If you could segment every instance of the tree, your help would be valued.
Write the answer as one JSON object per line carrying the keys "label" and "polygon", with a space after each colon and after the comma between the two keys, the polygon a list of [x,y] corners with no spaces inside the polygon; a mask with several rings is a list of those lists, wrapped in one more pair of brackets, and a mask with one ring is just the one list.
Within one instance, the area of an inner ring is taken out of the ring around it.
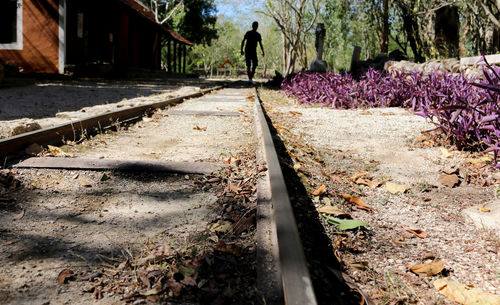
{"label": "tree", "polygon": [[195,44],[210,44],[213,39],[217,38],[217,31],[216,27],[217,17],[217,11],[214,0],[184,0],[184,10],[174,18],[173,25],[175,30]]}
{"label": "tree", "polygon": [[282,38],[283,73],[285,76],[289,74],[294,70],[297,58],[303,68],[307,68],[307,36],[313,28],[320,11],[320,7],[322,0],[266,0],[266,10],[260,13],[272,18],[276,23],[280,30]]}

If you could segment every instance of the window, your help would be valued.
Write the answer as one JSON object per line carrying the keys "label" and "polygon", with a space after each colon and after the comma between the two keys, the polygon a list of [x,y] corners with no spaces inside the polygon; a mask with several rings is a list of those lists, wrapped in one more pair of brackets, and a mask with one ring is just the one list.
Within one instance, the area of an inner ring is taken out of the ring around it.
{"label": "window", "polygon": [[22,49],[22,0],[2,0],[0,3],[0,49]]}

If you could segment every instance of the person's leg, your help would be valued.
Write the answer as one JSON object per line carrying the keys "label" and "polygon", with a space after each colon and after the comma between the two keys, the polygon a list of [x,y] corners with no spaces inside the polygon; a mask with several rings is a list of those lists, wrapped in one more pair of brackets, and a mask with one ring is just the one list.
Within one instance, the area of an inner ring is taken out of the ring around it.
{"label": "person's leg", "polygon": [[257,57],[256,54],[255,55],[252,59],[252,67],[251,76],[252,76],[251,78],[252,80],[255,74],[258,63]]}
{"label": "person's leg", "polygon": [[245,58],[247,70],[247,75],[250,81],[252,80],[251,67],[251,58],[247,55]]}

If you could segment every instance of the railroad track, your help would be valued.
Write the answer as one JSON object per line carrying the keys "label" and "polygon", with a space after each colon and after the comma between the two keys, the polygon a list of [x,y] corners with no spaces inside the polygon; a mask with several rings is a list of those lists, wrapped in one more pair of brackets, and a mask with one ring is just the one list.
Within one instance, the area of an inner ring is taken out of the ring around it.
{"label": "railroad track", "polygon": [[[199,117],[204,116],[210,117],[219,116],[233,117],[248,116],[253,120],[257,142],[257,163],[266,166],[265,175],[261,176],[257,182],[257,259],[257,285],[267,304],[313,304],[317,303],[292,208],[269,127],[259,100],[257,89],[253,93],[253,112],[243,114],[244,110],[232,111],[210,111],[195,109],[169,110],[165,113],[180,120],[186,115]],[[117,122],[136,122],[153,110],[181,103],[186,100],[200,97],[208,93],[221,89],[221,87],[216,87],[194,94],[175,98],[165,101],[122,110],[93,117],[51,128],[39,130],[0,140],[0,158],[14,161],[13,168],[75,170],[104,170],[154,172],[172,172],[184,174],[208,174],[227,165],[213,162],[203,162],[130,160],[111,160],[104,158],[40,158],[18,159],[28,145],[35,143],[42,145],[58,145],[69,139],[75,140],[111,126]],[[240,103],[246,89],[238,89],[221,96],[217,93],[199,101],[222,103]],[[204,128],[196,125],[199,131]]]}

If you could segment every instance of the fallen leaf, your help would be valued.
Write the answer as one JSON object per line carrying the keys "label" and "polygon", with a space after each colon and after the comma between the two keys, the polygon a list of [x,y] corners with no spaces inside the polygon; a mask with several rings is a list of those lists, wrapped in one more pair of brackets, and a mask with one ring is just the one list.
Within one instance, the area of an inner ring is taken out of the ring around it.
{"label": "fallen leaf", "polygon": [[315,191],[313,191],[312,195],[317,196],[319,196],[323,194],[326,190],[326,186],[327,185],[323,184],[322,185],[318,187]]}
{"label": "fallen leaf", "polygon": [[459,180],[458,176],[455,174],[447,175],[449,174],[442,174],[444,175],[440,175],[439,180],[440,183],[446,186],[451,188],[458,184]]}
{"label": "fallen leaf", "polygon": [[352,181],[356,181],[359,178],[366,176],[369,173],[365,171],[361,171],[359,172],[358,172],[350,178]]}
{"label": "fallen leaf", "polygon": [[111,179],[108,175],[104,173],[101,177],[102,178],[99,180],[103,182]]}
{"label": "fallen leaf", "polygon": [[441,261],[437,261],[428,263],[414,265],[409,267],[410,270],[415,273],[423,273],[429,276],[436,275],[440,273],[444,268],[445,261],[443,260],[439,260]]}
{"label": "fallen leaf", "polygon": [[341,194],[341,197],[350,202],[351,203],[353,203],[359,208],[367,210],[371,210],[370,208],[361,198],[347,194]]}
{"label": "fallen leaf", "polygon": [[443,147],[440,147],[440,150],[443,157],[447,158],[451,158],[453,156],[451,152],[447,149]]}
{"label": "fallen leaf", "polygon": [[25,214],[25,210],[21,210],[21,212],[17,215],[13,217],[13,220],[18,220],[22,219]]}
{"label": "fallen leaf", "polygon": [[357,184],[369,186],[371,188],[375,188],[379,186],[381,184],[368,179],[363,178],[359,178],[354,182]]}
{"label": "fallen leaf", "polygon": [[185,266],[181,265],[177,267],[177,268],[182,275],[186,277],[187,276],[191,276],[195,274],[196,270],[194,268],[187,266]]}
{"label": "fallen leaf", "polygon": [[157,287],[150,289],[146,291],[140,292],[140,295],[145,296],[157,295],[161,293],[164,290],[160,287]]}
{"label": "fallen leaf", "polygon": [[242,249],[239,246],[231,244],[226,244],[225,242],[221,241],[220,241],[215,245],[214,249],[221,252],[233,254],[235,256],[240,257],[242,253]]}
{"label": "fallen leaf", "polygon": [[195,130],[202,131],[206,131],[207,129],[207,127],[199,127],[197,124],[196,126],[192,128]]}
{"label": "fallen leaf", "polygon": [[427,236],[426,233],[421,230],[416,229],[416,230],[408,228],[405,228],[403,229],[415,235],[420,238],[425,238]]}
{"label": "fallen leaf", "polygon": [[233,229],[234,234],[237,236],[241,234],[242,232],[247,231],[255,224],[255,214],[252,214],[252,215],[245,217],[241,218],[238,222],[234,224]]}
{"label": "fallen leaf", "polygon": [[288,129],[279,125],[275,124],[274,123],[274,127],[279,130],[283,130],[288,131]]}
{"label": "fallen leaf", "polygon": [[346,216],[350,217],[351,215],[348,213],[335,206],[323,205],[325,206],[321,206],[318,208],[318,212],[321,213],[337,216]]}
{"label": "fallen leaf", "polygon": [[294,111],[289,111],[288,113],[293,115],[297,115],[301,116],[302,114],[302,113]]}
{"label": "fallen leaf", "polygon": [[81,184],[81,186],[86,187],[92,187],[92,184],[90,182],[86,181],[82,181]]}
{"label": "fallen leaf", "polygon": [[484,157],[476,158],[467,158],[467,161],[472,164],[479,164],[483,163],[487,164],[492,162],[493,160],[494,159],[490,156],[482,156]]}
{"label": "fallen leaf", "polygon": [[464,305],[496,305],[500,304],[500,296],[488,293],[476,288],[471,287],[460,283],[455,281],[444,279],[436,279],[433,284],[436,289],[450,300],[457,302]]}
{"label": "fallen leaf", "polygon": [[350,230],[358,228],[364,226],[368,226],[369,224],[360,220],[354,219],[342,219],[329,216],[325,216],[325,217],[330,224],[335,225],[338,230],[341,231]]}
{"label": "fallen leaf", "polygon": [[302,166],[301,167],[300,163],[295,163],[293,167],[295,171],[299,170]]}
{"label": "fallen leaf", "polygon": [[387,182],[385,185],[386,190],[390,193],[392,194],[405,193],[408,189],[408,187],[404,185],[394,183],[390,182]]}
{"label": "fallen leaf", "polygon": [[55,146],[49,145],[47,147],[49,151],[49,154],[55,157],[68,157],[72,158],[74,156],[65,152],[60,148]]}
{"label": "fallen leaf", "polygon": [[245,111],[241,109],[238,109],[238,112],[243,113],[245,113]]}
{"label": "fallen leaf", "polygon": [[360,261],[362,262],[353,263],[349,265],[349,266],[359,270],[366,270],[369,264],[365,261]]}
{"label": "fallen leaf", "polygon": [[69,280],[73,278],[74,274],[74,273],[72,270],[68,269],[63,269],[59,274],[57,278],[58,283],[60,284],[64,284]]}
{"label": "fallen leaf", "polygon": [[94,289],[93,295],[95,299],[99,300],[103,298],[103,295],[101,290],[96,287]]}
{"label": "fallen leaf", "polygon": [[221,222],[223,223],[214,223],[209,225],[209,230],[212,232],[226,233],[233,228],[231,222],[225,221]]}
{"label": "fallen leaf", "polygon": [[487,208],[483,205],[480,210],[482,212],[487,213],[491,212],[491,210]]}
{"label": "fallen leaf", "polygon": [[181,293],[183,285],[175,280],[176,279],[171,279],[167,281],[167,285],[171,292],[172,292],[173,296],[179,296]]}

